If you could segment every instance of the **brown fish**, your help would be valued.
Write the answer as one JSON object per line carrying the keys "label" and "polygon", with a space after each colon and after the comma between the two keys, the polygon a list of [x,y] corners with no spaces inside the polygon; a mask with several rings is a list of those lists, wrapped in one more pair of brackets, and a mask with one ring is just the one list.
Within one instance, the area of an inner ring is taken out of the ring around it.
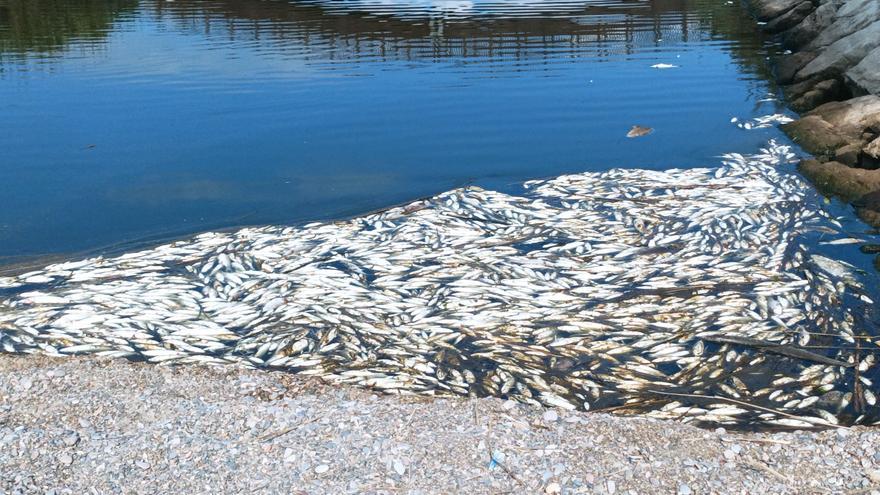
{"label": "brown fish", "polygon": [[627,134],[626,137],[633,138],[645,136],[651,134],[654,130],[653,128],[640,126],[635,124]]}

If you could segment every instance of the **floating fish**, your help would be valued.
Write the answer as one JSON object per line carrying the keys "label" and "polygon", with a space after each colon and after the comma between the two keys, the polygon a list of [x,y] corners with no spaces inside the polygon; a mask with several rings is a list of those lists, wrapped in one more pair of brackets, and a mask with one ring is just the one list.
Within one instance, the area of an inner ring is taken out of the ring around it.
{"label": "floating fish", "polygon": [[806,428],[877,423],[878,337],[872,318],[873,302],[855,267],[814,252],[803,236],[817,234],[845,240],[839,222],[818,205],[812,190],[796,175],[777,167],[795,156],[790,148],[773,142],[755,155],[727,154],[716,168],[661,170],[616,169],[527,182],[522,196],[469,187],[345,221],[245,228],[234,232],[212,232],[127,254],[54,264],[18,276],[0,277],[0,350],[5,352],[122,357],[162,364],[230,365],[298,373],[396,394],[497,396],[532,404],[583,410],[606,410],[705,425],[783,428]]}
{"label": "floating fish", "polygon": [[633,138],[645,136],[653,133],[654,129],[649,127],[645,127],[637,125],[634,125],[626,135],[627,138]]}

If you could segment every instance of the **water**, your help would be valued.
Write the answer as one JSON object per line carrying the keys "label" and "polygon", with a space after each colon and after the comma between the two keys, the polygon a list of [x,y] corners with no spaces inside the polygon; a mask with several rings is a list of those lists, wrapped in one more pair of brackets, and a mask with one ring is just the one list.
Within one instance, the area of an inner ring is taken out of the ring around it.
{"label": "water", "polygon": [[[505,191],[526,179],[617,167],[662,168],[715,165],[721,152],[754,152],[779,130],[744,131],[729,121],[783,110],[771,97],[765,60],[777,47],[756,35],[754,24],[738,3],[709,0],[496,1],[367,0],[363,1],[183,0],[0,0],[0,262],[13,262],[25,257],[100,251],[124,242],[169,237],[245,224],[290,223],[349,216],[472,183]],[[656,129],[650,136],[627,140],[626,132],[636,123]],[[665,70],[650,67],[659,63],[679,66]]]}

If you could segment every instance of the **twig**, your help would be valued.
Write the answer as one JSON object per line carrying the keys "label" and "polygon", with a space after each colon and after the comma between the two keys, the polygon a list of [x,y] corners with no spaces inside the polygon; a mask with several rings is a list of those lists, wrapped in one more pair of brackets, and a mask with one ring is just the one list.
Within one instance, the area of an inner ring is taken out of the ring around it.
{"label": "twig", "polygon": [[791,480],[774,469],[768,466],[749,459],[747,459],[743,462],[748,466],[756,470],[762,471],[773,475],[782,480],[788,483],[791,483]]}
{"label": "twig", "polygon": [[791,443],[786,441],[780,440],[771,439],[753,438],[743,438],[725,437],[721,437],[721,441],[734,442],[741,442],[764,443],[768,443],[784,445],[791,445]]}
{"label": "twig", "polygon": [[304,426],[313,422],[317,421],[318,418],[314,418],[303,422],[283,429],[272,433],[268,433],[258,439],[262,442],[268,442],[272,440],[287,434],[302,426]]}
{"label": "twig", "polygon": [[518,485],[523,486],[522,482],[505,464],[498,460],[494,456],[493,449],[487,434],[487,447],[489,451],[490,457],[491,462],[493,462],[503,470],[509,477],[515,481]]}
{"label": "twig", "polygon": [[[490,463],[493,463],[497,465],[512,479],[519,485],[523,486],[522,481],[503,463],[495,458],[494,453],[494,449],[491,440],[491,422],[487,423],[486,444],[489,453]],[[474,408],[475,420],[477,410],[476,408],[476,403]]]}

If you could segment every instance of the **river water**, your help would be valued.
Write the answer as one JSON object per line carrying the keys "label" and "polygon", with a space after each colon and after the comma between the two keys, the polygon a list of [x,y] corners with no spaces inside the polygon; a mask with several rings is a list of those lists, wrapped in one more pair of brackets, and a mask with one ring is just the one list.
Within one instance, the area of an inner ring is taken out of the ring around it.
{"label": "river water", "polygon": [[[180,236],[195,232],[249,224],[283,224],[350,216],[472,183],[504,191],[528,179],[620,167],[660,169],[714,165],[725,151],[754,152],[771,138],[783,138],[777,129],[743,130],[729,121],[784,111],[767,76],[766,58],[778,48],[756,34],[755,25],[739,3],[713,0],[492,1],[374,0],[359,1],[193,0],[0,0],[0,260],[9,263],[26,257],[98,251],[127,242]],[[634,124],[655,129],[651,135],[632,140],[625,136]]]}

